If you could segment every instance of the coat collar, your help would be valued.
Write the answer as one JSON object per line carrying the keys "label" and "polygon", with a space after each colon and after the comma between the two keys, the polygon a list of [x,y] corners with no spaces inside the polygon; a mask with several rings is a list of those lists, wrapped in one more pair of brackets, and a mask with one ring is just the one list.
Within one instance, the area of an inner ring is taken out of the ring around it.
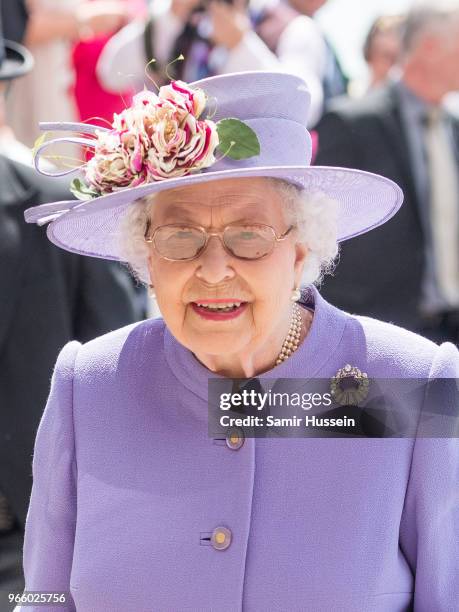
{"label": "coat collar", "polygon": [[[314,308],[314,318],[308,334],[294,354],[282,363],[257,377],[262,385],[264,380],[281,378],[298,379],[298,387],[301,387],[305,379],[320,378],[322,370],[341,343],[345,328],[349,315],[333,306],[324,299],[313,285],[306,287],[302,287],[302,295],[300,302],[306,306]],[[199,397],[207,402],[208,398],[208,382],[209,378],[227,379],[230,384],[231,379],[214,374],[198,361],[191,351],[179,343],[165,325],[164,334],[164,349],[166,361],[172,371],[182,384]],[[205,410],[196,415],[207,420],[207,413]],[[292,380],[289,385],[289,390],[294,390],[295,384]]]}

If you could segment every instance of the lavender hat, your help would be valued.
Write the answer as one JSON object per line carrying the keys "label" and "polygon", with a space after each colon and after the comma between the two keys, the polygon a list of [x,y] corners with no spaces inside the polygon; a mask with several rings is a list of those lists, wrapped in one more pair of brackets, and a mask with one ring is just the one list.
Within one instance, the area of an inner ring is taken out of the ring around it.
{"label": "lavender hat", "polygon": [[[209,181],[240,177],[273,177],[286,180],[310,191],[320,191],[339,201],[338,240],[343,241],[381,225],[396,213],[403,201],[402,191],[395,183],[379,175],[353,169],[311,166],[311,137],[306,127],[310,98],[306,83],[298,77],[281,72],[251,71],[206,78],[187,85],[177,80],[156,93],[145,91],[137,95],[131,108],[114,117],[113,130],[84,124],[40,124],[43,130],[72,130],[88,136],[57,139],[51,142],[75,142],[94,149],[94,157],[82,168],[73,169],[58,175],[74,173],[81,175],[73,184],[79,199],[40,205],[25,210],[25,221],[42,225],[48,222],[47,235],[54,244],[72,252],[109,259],[122,260],[119,250],[119,225],[130,204],[138,199],[161,191]],[[48,143],[44,143],[36,150],[36,166],[39,171],[39,158]]]}

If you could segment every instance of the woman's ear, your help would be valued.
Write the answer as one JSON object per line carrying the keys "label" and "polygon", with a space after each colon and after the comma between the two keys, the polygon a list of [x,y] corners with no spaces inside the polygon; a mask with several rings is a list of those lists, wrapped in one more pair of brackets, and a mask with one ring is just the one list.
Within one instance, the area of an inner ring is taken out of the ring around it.
{"label": "woman's ear", "polygon": [[307,256],[308,256],[309,250],[305,243],[297,243],[295,246],[295,262],[294,267],[295,285],[298,286],[301,284],[302,275]]}

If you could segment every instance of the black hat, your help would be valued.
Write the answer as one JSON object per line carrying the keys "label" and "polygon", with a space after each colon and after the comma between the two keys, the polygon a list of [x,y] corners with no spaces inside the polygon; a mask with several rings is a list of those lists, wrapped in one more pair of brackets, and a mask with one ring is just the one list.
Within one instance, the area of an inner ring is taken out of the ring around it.
{"label": "black hat", "polygon": [[29,72],[33,66],[33,58],[31,54],[25,47],[18,43],[11,40],[6,40],[4,36],[9,34],[3,30],[2,20],[2,15],[0,11],[0,81],[9,80],[22,76]]}

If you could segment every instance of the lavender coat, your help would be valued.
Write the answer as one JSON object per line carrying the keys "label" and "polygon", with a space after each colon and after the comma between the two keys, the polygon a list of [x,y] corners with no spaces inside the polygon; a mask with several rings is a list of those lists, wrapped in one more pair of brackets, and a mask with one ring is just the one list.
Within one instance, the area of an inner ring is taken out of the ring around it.
{"label": "lavender coat", "polygon": [[[25,531],[24,566],[27,590],[70,591],[74,601],[67,608],[23,607],[23,611],[76,610],[80,612],[234,612],[299,611],[322,612],[452,612],[459,609],[459,439],[415,439],[283,438],[249,439],[237,450],[207,436],[207,369],[169,333],[162,319],[151,319],[119,329],[82,345],[73,340],[63,348],[56,363],[51,392],[37,435],[33,463],[34,481]],[[314,288],[308,298],[316,311],[311,332],[294,355],[262,377],[331,377],[348,362],[376,377],[459,377],[459,353],[452,344],[436,345],[417,335],[374,319],[352,316],[328,304]],[[232,542],[226,550],[217,550],[208,538],[219,525],[231,530]]]}

